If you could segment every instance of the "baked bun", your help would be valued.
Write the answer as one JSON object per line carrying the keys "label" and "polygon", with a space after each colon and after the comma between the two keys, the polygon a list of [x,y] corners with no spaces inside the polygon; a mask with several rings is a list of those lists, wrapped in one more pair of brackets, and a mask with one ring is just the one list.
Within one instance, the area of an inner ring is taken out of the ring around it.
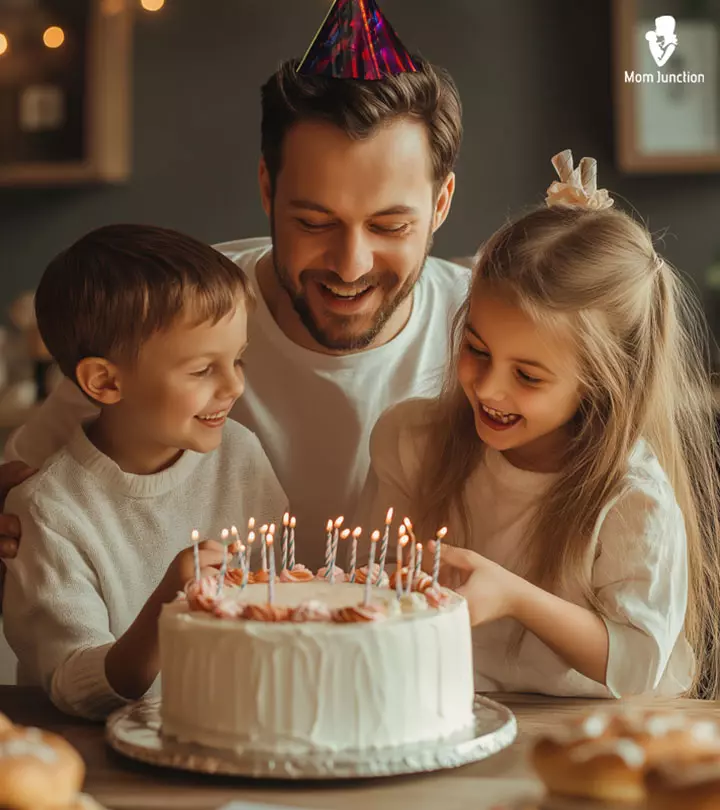
{"label": "baked bun", "polygon": [[683,715],[630,711],[625,712],[599,711],[578,720],[552,734],[539,738],[532,749],[532,761],[535,769],[549,791],[557,795],[593,799],[608,802],[632,803],[644,801],[645,793],[644,777],[647,771],[662,762],[678,758],[680,752],[689,759],[720,753],[720,727],[709,721],[695,721]]}
{"label": "baked bun", "polygon": [[0,715],[0,807],[12,810],[68,810],[75,807],[85,774],[85,766],[79,754],[68,742],[58,735],[38,729],[12,725],[4,716]]}
{"label": "baked bun", "polygon": [[682,756],[676,761],[659,764],[649,770],[645,776],[645,786],[647,797],[647,810],[718,810],[720,806],[720,753],[689,760]]}

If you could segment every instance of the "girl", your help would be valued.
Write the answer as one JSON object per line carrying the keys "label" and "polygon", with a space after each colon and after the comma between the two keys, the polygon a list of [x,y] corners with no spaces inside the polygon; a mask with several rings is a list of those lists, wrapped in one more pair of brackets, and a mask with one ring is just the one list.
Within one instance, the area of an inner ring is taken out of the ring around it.
{"label": "girl", "polygon": [[379,519],[389,504],[412,516],[424,538],[446,523],[452,547],[442,546],[442,573],[467,597],[474,626],[476,689],[613,697],[644,693],[716,696],[720,578],[712,393],[702,355],[703,317],[676,274],[656,252],[647,230],[617,209],[606,191],[595,188],[595,161],[585,158],[575,171],[568,149],[552,160],[561,180],[550,185],[545,206],[498,230],[479,252],[469,296],[457,322],[454,360],[444,391],[437,400],[412,400],[390,409],[377,424],[371,442],[372,467],[366,495],[372,504],[372,519]]}

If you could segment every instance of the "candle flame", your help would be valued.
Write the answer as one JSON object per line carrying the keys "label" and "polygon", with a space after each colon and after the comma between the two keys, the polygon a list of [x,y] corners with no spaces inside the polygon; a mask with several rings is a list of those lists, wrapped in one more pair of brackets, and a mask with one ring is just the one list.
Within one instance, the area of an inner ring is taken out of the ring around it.
{"label": "candle flame", "polygon": [[399,537],[403,537],[406,535],[407,531],[405,524],[401,524],[398,530],[398,533]]}
{"label": "candle flame", "polygon": [[222,540],[227,540],[229,535],[229,531],[226,528],[221,531],[221,536]]}
{"label": "candle flame", "polygon": [[372,532],[371,538],[371,542],[376,542],[379,540],[380,536],[380,532],[376,530]]}
{"label": "candle flame", "polygon": [[237,536],[238,535],[238,531],[236,527],[236,526],[233,525],[231,528],[231,533],[233,536]]}
{"label": "candle flame", "polygon": [[409,541],[409,537],[408,539],[407,535],[403,534],[399,539],[399,543],[403,548]]}
{"label": "candle flame", "polygon": [[255,518],[251,516],[248,522],[248,530],[253,530],[255,527]]}
{"label": "candle flame", "polygon": [[266,540],[266,544],[270,546],[272,545],[274,541],[274,537],[272,533],[268,533]]}
{"label": "candle flame", "polygon": [[267,524],[263,524],[260,528],[260,532],[264,534],[265,533],[267,532],[269,527],[268,526]]}
{"label": "candle flame", "polygon": [[191,533],[191,538],[193,542],[194,543],[198,542],[199,538],[199,534],[198,530],[193,530]]}
{"label": "candle flame", "polygon": [[287,527],[288,526],[290,517],[288,512],[286,512],[285,514],[284,512],[282,523],[283,521],[283,526]]}
{"label": "candle flame", "polygon": [[331,532],[333,528],[333,523],[332,519],[328,519],[326,526],[326,530],[327,532]]}
{"label": "candle flame", "polygon": [[296,519],[293,515],[290,520],[290,526],[291,528],[295,528],[296,526]]}
{"label": "candle flame", "polygon": [[353,530],[352,534],[354,538],[358,538],[361,534],[362,532],[362,528],[358,526]]}
{"label": "candle flame", "polygon": [[345,529],[341,532],[340,536],[343,540],[348,538],[350,536],[351,532],[349,529]]}
{"label": "candle flame", "polygon": [[447,527],[442,527],[444,528],[439,529],[435,536],[439,539],[440,539],[444,538],[447,534],[448,530]]}
{"label": "candle flame", "polygon": [[254,542],[255,538],[255,533],[252,531],[250,531],[247,538],[247,542],[248,544],[252,544]]}
{"label": "candle flame", "polygon": [[419,543],[416,543],[416,549],[419,551],[421,551],[423,547],[422,543],[421,542],[417,542]]}
{"label": "candle flame", "polygon": [[335,528],[339,528],[343,523],[344,522],[344,518],[345,517],[341,516],[336,519],[334,524]]}
{"label": "candle flame", "polygon": [[269,533],[274,534],[276,529],[276,527],[274,523],[271,523],[269,529],[268,528]]}
{"label": "candle flame", "polygon": [[409,518],[405,517],[403,520],[403,522],[409,531],[412,531],[413,526]]}
{"label": "candle flame", "polygon": [[386,524],[388,525],[392,522],[394,513],[394,509],[392,507],[388,509],[386,517]]}

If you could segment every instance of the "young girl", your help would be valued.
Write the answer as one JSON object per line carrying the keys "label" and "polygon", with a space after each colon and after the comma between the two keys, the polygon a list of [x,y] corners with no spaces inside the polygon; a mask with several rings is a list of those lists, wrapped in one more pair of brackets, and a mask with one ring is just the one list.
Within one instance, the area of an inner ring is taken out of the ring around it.
{"label": "young girl", "polygon": [[474,630],[476,686],[479,690],[527,691],[558,695],[619,696],[646,693],[716,696],[720,585],[713,401],[702,351],[702,316],[677,275],[655,251],[648,231],[613,206],[606,191],[595,188],[595,162],[586,158],[575,171],[568,150],[552,159],[561,179],[549,187],[545,206],[500,229],[479,251],[467,304],[458,318],[454,359],[445,388],[438,400],[412,400],[393,407],[376,425],[371,444],[372,466],[366,494],[377,521],[389,504],[414,519],[417,535],[426,539],[447,524],[449,545],[442,544],[442,574],[468,598]]}

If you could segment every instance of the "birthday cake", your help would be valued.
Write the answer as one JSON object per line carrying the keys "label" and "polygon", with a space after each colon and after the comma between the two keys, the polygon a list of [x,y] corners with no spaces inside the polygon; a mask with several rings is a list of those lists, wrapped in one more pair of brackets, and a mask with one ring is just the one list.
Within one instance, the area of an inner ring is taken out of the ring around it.
{"label": "birthday cake", "polygon": [[263,570],[238,575],[192,581],[183,597],[164,607],[159,623],[162,694],[161,712],[163,733],[172,738],[216,748],[283,755],[375,749],[446,739],[473,726],[473,682],[471,637],[467,604],[462,597],[439,586],[420,569],[399,568],[389,577],[372,563],[347,575],[333,563],[315,576],[301,565],[279,572]]}

